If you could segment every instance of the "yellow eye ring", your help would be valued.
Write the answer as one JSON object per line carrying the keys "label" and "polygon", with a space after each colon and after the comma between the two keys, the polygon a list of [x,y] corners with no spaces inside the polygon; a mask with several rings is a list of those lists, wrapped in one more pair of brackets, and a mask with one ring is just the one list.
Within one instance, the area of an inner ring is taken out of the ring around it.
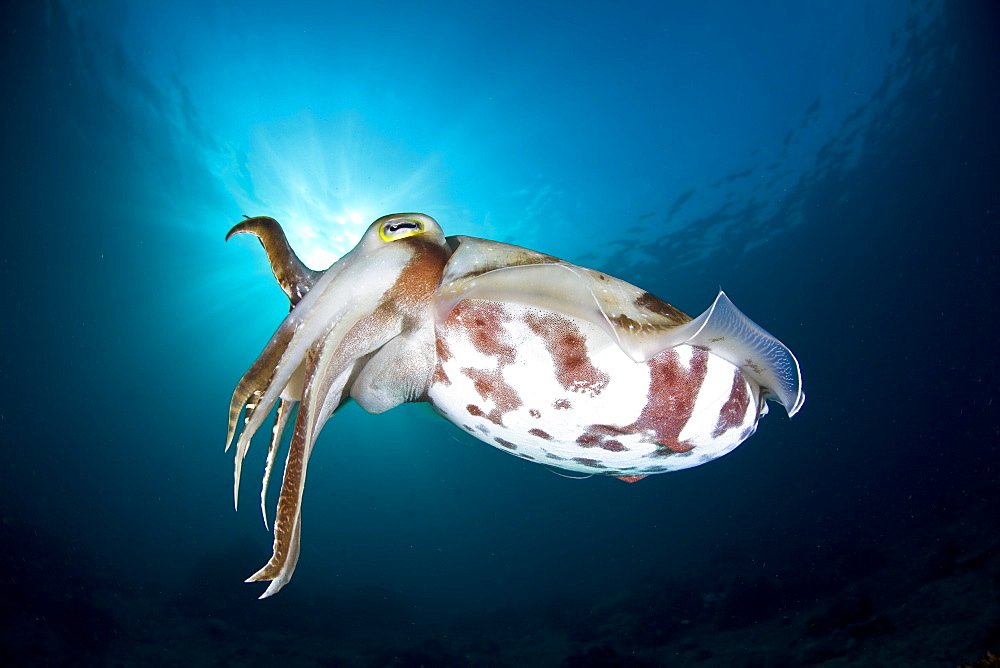
{"label": "yellow eye ring", "polygon": [[395,218],[384,222],[379,227],[379,235],[382,240],[386,242],[390,242],[417,235],[425,232],[425,224],[421,220],[410,218]]}

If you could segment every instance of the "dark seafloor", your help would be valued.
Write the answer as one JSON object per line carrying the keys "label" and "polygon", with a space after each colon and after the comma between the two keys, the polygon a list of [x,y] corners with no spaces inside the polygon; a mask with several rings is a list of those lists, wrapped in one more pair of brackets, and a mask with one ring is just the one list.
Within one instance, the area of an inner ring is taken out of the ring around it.
{"label": "dark seafloor", "polygon": [[[707,9],[652,3],[431,5],[294,3],[280,9],[259,3],[7,2],[2,10],[2,310],[0,314],[0,518],[0,665],[645,666],[998,666],[1000,649],[1000,385],[997,292],[1000,243],[1000,26],[996,2],[897,3],[724,3]],[[261,588],[241,583],[270,555],[270,538],[254,512],[262,443],[250,455],[239,514],[231,510],[232,455],[221,452],[229,394],[287,309],[255,243],[222,243],[224,232],[243,215],[273,215],[298,230],[297,249],[335,228],[360,230],[379,214],[424,209],[453,234],[474,234],[526,245],[617,275],[697,314],[722,285],[739,306],[789,345],[801,360],[809,400],[791,422],[774,407],[747,444],[708,466],[627,484],[611,479],[570,480],[487,447],[414,404],[374,417],[349,404],[323,430],[306,494],[303,556],[294,579],[277,597],[257,602]]]}

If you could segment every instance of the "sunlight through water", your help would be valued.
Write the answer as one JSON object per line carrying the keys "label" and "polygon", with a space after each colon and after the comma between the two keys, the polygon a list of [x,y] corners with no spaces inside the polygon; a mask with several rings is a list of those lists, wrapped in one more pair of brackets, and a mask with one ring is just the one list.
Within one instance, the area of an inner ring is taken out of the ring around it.
{"label": "sunlight through water", "polygon": [[427,210],[441,210],[449,207],[443,179],[434,168],[435,158],[411,153],[379,136],[375,131],[349,115],[333,121],[319,120],[305,114],[285,121],[257,127],[252,134],[246,152],[233,149],[227,157],[229,163],[221,172],[228,189],[246,216],[266,215],[279,219],[288,234],[291,245],[310,268],[323,269],[354,247],[372,221],[389,212],[413,210],[415,206]]}

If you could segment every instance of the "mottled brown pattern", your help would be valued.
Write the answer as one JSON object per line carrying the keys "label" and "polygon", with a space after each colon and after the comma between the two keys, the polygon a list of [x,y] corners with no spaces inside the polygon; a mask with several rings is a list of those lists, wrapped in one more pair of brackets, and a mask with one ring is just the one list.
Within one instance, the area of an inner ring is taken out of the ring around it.
{"label": "mottled brown pattern", "polygon": [[549,434],[541,429],[534,428],[529,430],[529,433],[540,438],[548,440],[552,440],[553,437]]}
{"label": "mottled brown pattern", "polygon": [[576,326],[565,318],[555,315],[541,315],[530,313],[525,315],[525,321],[531,331],[541,338],[554,363],[557,380],[565,390],[589,394],[592,398],[598,395],[607,387],[610,379],[607,374],[593,366],[586,349],[585,340]]}
{"label": "mottled brown pattern", "polygon": [[472,380],[475,390],[485,399],[492,400],[495,407],[486,417],[496,424],[502,424],[502,415],[521,407],[523,403],[516,390],[505,381],[500,370],[491,371],[467,367],[463,367],[460,372]]}
{"label": "mottled brown pattern", "polygon": [[310,395],[315,391],[324,389],[319,380],[316,380],[319,354],[317,347],[308,351],[305,358],[306,366],[306,378],[313,382],[307,382],[303,399],[298,409],[284,469],[283,478],[274,521],[274,538],[272,555],[266,566],[252,576],[252,581],[261,581],[272,580],[278,576],[285,565],[289,556],[296,522],[299,516],[306,465],[308,457],[310,426],[313,420],[311,409],[313,402]]}
{"label": "mottled brown pattern", "polygon": [[540,419],[541,415],[540,411],[536,409],[530,409],[529,411],[529,415],[536,419]]}
{"label": "mottled brown pattern", "polygon": [[257,581],[271,580],[278,576],[286,562],[291,545],[295,522],[298,515],[305,464],[306,437],[307,425],[310,419],[308,402],[302,402],[299,407],[291,443],[286,461],[274,524],[274,538],[272,558],[253,578]]}
{"label": "mottled brown pattern", "polygon": [[582,447],[599,447],[602,449],[613,452],[623,452],[629,450],[619,441],[609,437],[630,433],[622,429],[611,425],[601,424],[593,424],[588,426],[586,431],[576,438],[575,442]]}
{"label": "mottled brown pattern", "polygon": [[432,378],[432,383],[450,386],[451,382],[444,369],[443,364],[451,359],[452,355],[450,350],[446,342],[441,336],[437,336],[435,345],[436,349],[437,360],[434,372]]}
{"label": "mottled brown pattern", "polygon": [[734,376],[732,389],[729,397],[721,409],[718,421],[712,433],[712,438],[717,438],[729,430],[741,426],[749,404],[750,398],[742,372],[738,369],[734,369]]}
{"label": "mottled brown pattern", "polygon": [[[642,325],[637,321],[624,314],[622,314],[615,316],[608,316],[608,321],[620,328],[627,329],[641,329]],[[646,327],[651,327],[650,325],[646,325]]]}
{"label": "mottled brown pattern", "polygon": [[692,415],[696,399],[707,373],[708,352],[693,348],[689,370],[680,363],[677,352],[673,350],[665,351],[648,361],[651,374],[651,380],[648,400],[639,417],[633,424],[623,428],[630,433],[649,430],[655,433],[654,441],[675,453],[683,453],[691,450],[694,445],[679,441],[679,435]]}
{"label": "mottled brown pattern", "polygon": [[636,299],[635,304],[639,308],[644,309],[662,316],[674,322],[679,325],[690,321],[692,318],[670,304],[660,299],[648,292],[644,292],[641,296]]}
{"label": "mottled brown pattern", "polygon": [[494,437],[494,441],[500,445],[508,449],[513,450],[517,450],[517,445],[499,437]]}
{"label": "mottled brown pattern", "polygon": [[510,321],[510,318],[500,306],[492,302],[476,300],[460,301],[447,320],[447,326],[458,326],[466,331],[472,344],[478,352],[491,357],[496,357],[500,366],[510,365],[516,359],[516,351],[507,338],[503,324]]}
{"label": "mottled brown pattern", "polygon": [[439,246],[420,237],[410,237],[393,242],[401,244],[406,243],[412,250],[412,256],[401,274],[404,278],[396,282],[392,291],[394,300],[404,308],[413,308],[430,303],[440,284],[444,267],[447,260],[444,249]]}
{"label": "mottled brown pattern", "polygon": [[554,402],[553,407],[558,410],[567,410],[572,408],[572,405],[570,401],[566,399],[558,399]]}
{"label": "mottled brown pattern", "polygon": [[707,373],[708,355],[706,351],[694,349],[689,369],[680,363],[678,353],[674,350],[665,351],[649,360],[650,375],[650,388],[645,406],[635,422],[621,427],[599,424],[589,425],[584,433],[576,439],[577,444],[586,447],[598,446],[611,451],[619,451],[617,447],[625,448],[620,442],[607,437],[623,434],[650,432],[652,441],[664,447],[654,455],[666,456],[676,453],[690,452],[694,445],[679,441],[679,435],[691,417],[698,394]]}
{"label": "mottled brown pattern", "polygon": [[578,457],[574,457],[573,461],[585,466],[598,469],[603,469],[608,467],[596,460],[587,458]]}
{"label": "mottled brown pattern", "polygon": [[[487,414],[482,409],[475,405],[469,404],[466,408],[470,414],[479,417],[484,417],[498,426],[502,425],[502,414],[495,408]],[[482,425],[477,425],[477,428],[484,433],[489,433]]]}

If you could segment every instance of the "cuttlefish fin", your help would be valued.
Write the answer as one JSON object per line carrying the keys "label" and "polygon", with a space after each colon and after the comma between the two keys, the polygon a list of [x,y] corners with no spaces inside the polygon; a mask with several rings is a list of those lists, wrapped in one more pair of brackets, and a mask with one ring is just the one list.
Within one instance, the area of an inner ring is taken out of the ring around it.
{"label": "cuttlefish fin", "polygon": [[445,238],[451,252],[441,280],[442,285],[478,276],[500,268],[541,264],[568,264],[556,257],[526,248],[491,240],[460,235]]}
{"label": "cuttlefish fin", "polygon": [[714,354],[741,368],[745,375],[755,381],[764,391],[765,396],[774,398],[784,406],[789,417],[794,416],[804,404],[805,398],[799,363],[794,354],[786,346],[740,311],[721,289],[713,304],[702,314],[690,322],[678,328],[672,335],[674,339],[683,338],[682,343],[707,348]]}
{"label": "cuttlefish fin", "polygon": [[458,303],[466,298],[517,303],[587,321],[602,329],[621,350],[636,362],[643,362],[663,351],[684,344],[703,347],[738,366],[765,391],[765,395],[776,397],[791,417],[801,408],[804,398],[798,362],[788,348],[741,313],[722,291],[708,310],[695,319],[638,287],[602,273],[517,247],[469,237],[460,237],[453,242],[455,249],[445,270],[445,277],[435,297],[436,318],[442,323]]}
{"label": "cuttlefish fin", "polygon": [[271,217],[259,216],[244,220],[230,229],[226,236],[227,241],[237,234],[248,233],[255,235],[260,241],[265,250],[275,278],[288,297],[292,306],[295,306],[312,287],[323,273],[309,268],[301,262],[288,243],[286,235],[278,222]]}
{"label": "cuttlefish fin", "polygon": [[662,335],[690,321],[689,316],[644,290],[608,275],[519,247],[468,237],[459,237],[459,242],[446,267],[442,284],[436,295],[436,316],[441,323],[461,300],[476,299],[519,303],[591,322],[604,330],[623,351],[636,361],[645,361],[668,347],[661,342]]}

